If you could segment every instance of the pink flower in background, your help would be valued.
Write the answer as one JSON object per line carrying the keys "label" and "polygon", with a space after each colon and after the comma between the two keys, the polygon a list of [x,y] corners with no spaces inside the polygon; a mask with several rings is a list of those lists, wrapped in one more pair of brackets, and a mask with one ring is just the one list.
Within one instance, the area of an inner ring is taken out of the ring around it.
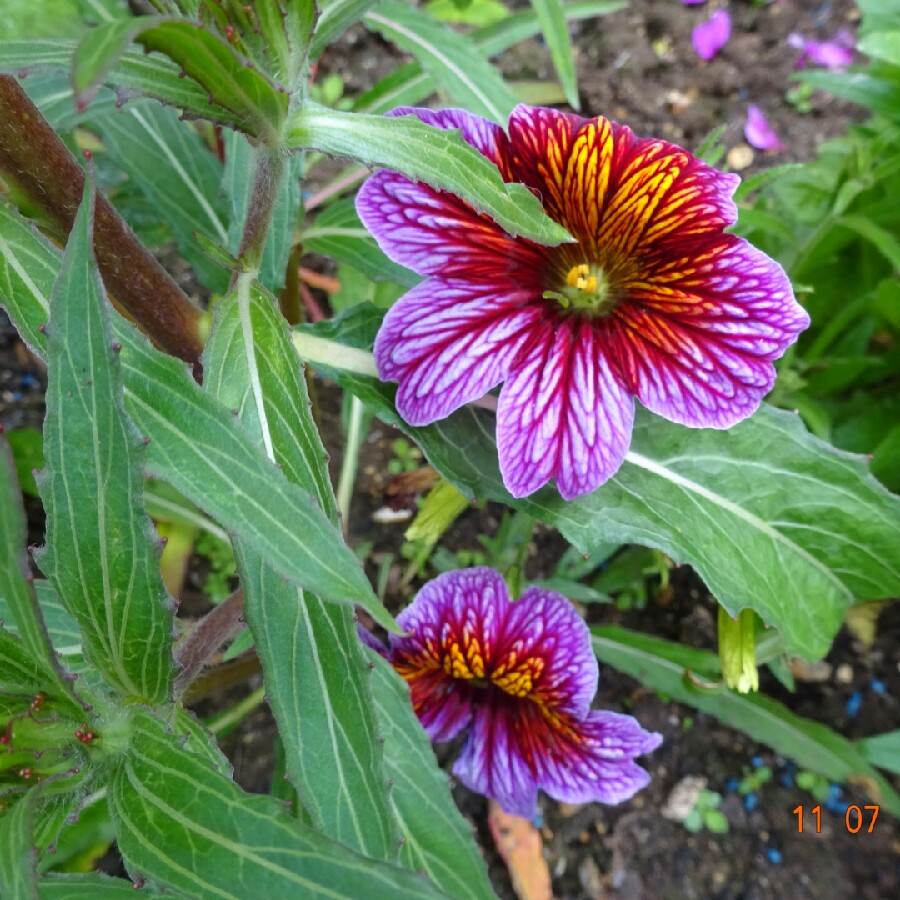
{"label": "pink flower in background", "polygon": [[[488,568],[476,568],[445,573],[427,584],[396,620],[406,636],[389,635],[390,648],[377,648],[408,683],[414,709],[432,741],[446,742],[465,732],[466,741],[452,771],[468,788],[498,801],[508,814],[533,818],[539,787],[558,800],[570,803],[602,802],[613,805],[628,799],[649,782],[651,776],[632,760],[657,748],[663,737],[644,730],[632,716],[590,709],[598,684],[598,667],[587,626],[564,596],[534,587],[513,603],[501,574]],[[375,639],[363,636],[370,646]]]}
{"label": "pink flower in background", "polygon": [[698,5],[706,2],[706,0],[682,0],[683,5]]}
{"label": "pink flower in background", "polygon": [[843,28],[829,41],[806,40],[800,33],[792,33],[787,40],[790,45],[801,52],[797,59],[795,64],[797,68],[803,68],[808,64],[818,65],[836,71],[842,71],[852,64],[856,42],[855,36],[849,29]]}
{"label": "pink flower in background", "polygon": [[769,151],[783,151],[785,147],[767,121],[759,107],[755,105],[749,105],[747,113],[747,117],[744,129],[744,134],[748,144],[757,149]]}
{"label": "pink flower in background", "polygon": [[607,120],[520,105],[511,114],[508,135],[498,125],[461,110],[396,110],[394,115],[413,114],[434,127],[455,129],[497,167],[505,181],[524,183],[542,202],[545,212],[574,236],[574,242],[550,248],[510,234],[459,198],[385,170],[374,175],[359,190],[356,209],[388,257],[428,278],[393,304],[381,326],[373,349],[380,379],[399,382],[395,404],[400,415],[413,426],[434,423],[503,383],[497,411],[497,444],[502,481],[515,497],[526,497],[554,478],[564,500],[591,492],[617,472],[630,445],[635,397],[659,416],[693,427],[727,428],[753,414],[775,380],[774,361],[809,323],[781,266],[747,242],[725,231],[738,217],[732,196],[740,178],[713,169],[681,148],[661,140],[638,138],[627,128]]}
{"label": "pink flower in background", "polygon": [[692,33],[692,43],[699,56],[706,61],[713,59],[718,52],[722,49],[729,39],[731,30],[731,18],[726,10],[716,10],[709,19],[696,25]]}

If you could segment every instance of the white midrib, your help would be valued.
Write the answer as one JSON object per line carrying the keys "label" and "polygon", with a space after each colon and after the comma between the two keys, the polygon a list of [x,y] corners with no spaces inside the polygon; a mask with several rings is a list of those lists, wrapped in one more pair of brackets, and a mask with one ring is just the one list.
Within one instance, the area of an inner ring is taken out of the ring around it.
{"label": "white midrib", "polygon": [[276,461],[265,408],[259,374],[250,313],[250,288],[253,273],[242,273],[237,282],[237,295],[238,311],[243,345],[248,371],[248,376],[256,407],[265,450],[268,458],[274,463]]}
{"label": "white midrib", "polygon": [[433,45],[424,40],[417,34],[403,27],[395,21],[373,12],[366,15],[365,20],[376,22],[402,35],[431,54],[459,78],[481,101],[492,114],[497,121],[504,121],[506,117],[492,102],[488,96],[482,92],[466,73],[461,69],[448,57],[442,53]]}
{"label": "white midrib", "polygon": [[228,237],[227,231],[215,211],[181,164],[178,158],[150,125],[138,109],[131,109],[132,114],[146,132],[151,141],[157,145],[204,211],[215,230],[217,238],[223,245],[227,243]]}
{"label": "white midrib", "polygon": [[831,570],[815,557],[762,519],[726,498],[656,462],[640,454],[630,451],[626,454],[625,461],[661,477],[705,499],[743,521],[775,542],[782,544],[805,561],[835,585],[839,592],[852,602],[854,596],[847,587]]}

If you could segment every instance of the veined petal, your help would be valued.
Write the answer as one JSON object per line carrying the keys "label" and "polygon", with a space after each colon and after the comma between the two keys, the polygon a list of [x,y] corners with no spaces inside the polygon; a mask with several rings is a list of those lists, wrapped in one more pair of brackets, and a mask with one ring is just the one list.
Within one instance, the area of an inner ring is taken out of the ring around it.
{"label": "veined petal", "polygon": [[575,234],[585,254],[604,263],[616,256],[619,261],[654,248],[655,244],[717,233],[737,220],[737,212],[732,196],[740,180],[737,175],[720,173],[684,150],[663,140],[637,138],[630,129],[601,117],[587,120],[552,110],[518,106],[510,118],[509,164],[512,178],[526,182],[541,198],[546,212]]}
{"label": "veined petal", "polygon": [[362,222],[375,238],[383,252],[394,261],[422,275],[439,274],[443,277],[458,277],[492,283],[507,279],[511,266],[539,271],[541,258],[534,244],[524,238],[511,237],[488,216],[478,214],[464,201],[449,193],[437,191],[424,184],[415,183],[396,173],[381,171],[370,177],[357,193],[356,208]]}
{"label": "veined petal", "polygon": [[507,145],[501,145],[500,170],[506,180],[523,182],[539,197],[545,211],[556,221],[565,225],[564,173],[571,153],[574,137],[580,127],[587,121],[580,116],[551,109],[520,104],[511,113],[508,125],[509,140]]}
{"label": "veined petal", "polygon": [[650,775],[633,761],[632,757],[653,751],[662,741],[661,734],[645,732],[632,717],[593,711],[582,721],[570,724],[569,728],[548,728],[549,739],[541,777],[541,787],[555,799],[575,804],[597,801],[612,805],[624,802],[649,783]]}
{"label": "veined petal", "polygon": [[402,636],[390,635],[389,659],[395,669],[409,684],[414,708],[431,739],[437,741],[451,740],[469,722],[475,701],[480,700],[481,688],[472,687],[473,680],[483,681],[500,638],[510,606],[508,590],[503,578],[495,571],[483,567],[445,573],[424,586],[415,599],[397,618],[397,625],[407,633]]}
{"label": "veined petal", "polygon": [[412,425],[425,425],[445,417],[465,403],[481,397],[504,379],[541,313],[534,291],[433,278],[413,288],[388,311],[377,336],[374,351],[380,379],[400,381],[396,402],[399,413]]}
{"label": "veined petal", "polygon": [[618,375],[647,408],[672,421],[695,427],[726,428],[752,414],[775,381],[773,362],[809,323],[809,317],[794,299],[790,283],[781,266],[745,241],[729,234],[697,246],[693,255],[653,263],[645,281],[633,281],[628,287],[629,297],[604,321],[609,356]]}
{"label": "veined petal", "polygon": [[[581,717],[587,713],[597,688],[598,666],[591,645],[588,628],[571,603],[559,594],[532,586],[510,608],[497,654],[492,660],[492,680],[495,685],[514,694],[517,688],[528,689],[526,697],[549,708]],[[517,675],[531,661],[527,685],[521,685]]]}
{"label": "veined petal", "polygon": [[611,369],[599,331],[594,322],[574,316],[533,326],[532,343],[512,368],[501,393],[498,410],[497,433],[500,468],[506,488],[516,497],[529,496],[551,478],[555,478],[562,498],[570,499],[592,491],[611,477],[620,466],[630,443],[634,412],[633,401]]}
{"label": "veined petal", "polygon": [[476,707],[469,736],[453,771],[467,787],[497,800],[507,813],[530,818],[534,815],[538,787],[559,800],[572,803],[600,802],[616,804],[628,799],[649,782],[650,775],[633,761],[633,757],[652,751],[662,742],[661,735],[644,731],[633,718],[605,712],[591,712],[583,719],[563,714],[549,714],[537,704],[494,696],[490,702]]}
{"label": "veined petal", "polygon": [[536,809],[539,772],[537,755],[540,751],[536,743],[542,735],[529,727],[529,707],[538,708],[528,701],[517,701],[494,694],[490,696],[476,708],[471,727],[465,744],[453,768],[454,775],[470,789],[485,796],[496,799],[507,813],[533,819]]}
{"label": "veined petal", "polygon": [[405,671],[399,672],[408,681],[413,709],[431,741],[444,742],[452,740],[469,725],[472,718],[474,706],[473,688],[461,680],[449,677],[442,669],[425,669],[412,674]]}

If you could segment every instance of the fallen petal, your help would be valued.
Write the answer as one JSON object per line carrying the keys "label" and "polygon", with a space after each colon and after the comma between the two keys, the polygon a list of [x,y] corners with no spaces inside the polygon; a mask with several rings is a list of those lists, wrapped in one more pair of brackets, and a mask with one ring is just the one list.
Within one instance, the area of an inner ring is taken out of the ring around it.
{"label": "fallen petal", "polygon": [[785,147],[767,121],[759,107],[755,105],[749,105],[744,131],[747,142],[753,147],[760,150],[783,151]]}
{"label": "fallen petal", "polygon": [[692,33],[692,42],[696,51],[701,58],[707,61],[711,60],[724,46],[730,37],[731,25],[731,18],[726,10],[717,10],[708,20],[695,26]]}

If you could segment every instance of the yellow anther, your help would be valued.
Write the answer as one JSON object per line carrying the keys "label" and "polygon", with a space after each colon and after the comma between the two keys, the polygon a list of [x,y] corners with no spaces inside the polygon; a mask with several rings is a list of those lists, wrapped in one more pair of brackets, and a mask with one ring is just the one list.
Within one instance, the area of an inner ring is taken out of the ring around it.
{"label": "yellow anther", "polygon": [[590,274],[590,270],[587,264],[583,263],[571,268],[566,277],[567,284],[571,287],[575,287],[584,289],[582,283]]}

